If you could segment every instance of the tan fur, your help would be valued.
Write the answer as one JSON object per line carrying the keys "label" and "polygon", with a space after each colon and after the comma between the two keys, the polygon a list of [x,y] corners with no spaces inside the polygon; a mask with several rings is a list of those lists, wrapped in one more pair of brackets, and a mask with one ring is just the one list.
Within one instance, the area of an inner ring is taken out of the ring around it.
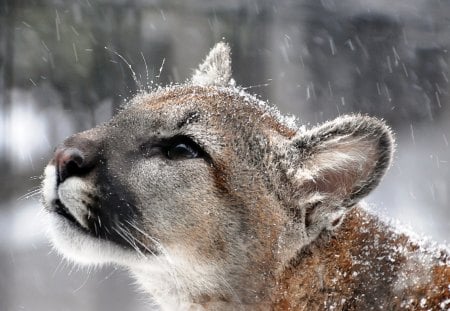
{"label": "tan fur", "polygon": [[[393,134],[383,121],[360,115],[344,116],[309,129],[299,128],[285,121],[277,111],[232,84],[229,49],[224,43],[213,49],[192,80],[182,85],[159,89],[149,94],[140,94],[110,121],[95,128],[72,136],[61,145],[46,169],[43,187],[43,202],[50,221],[50,236],[57,249],[68,259],[87,264],[113,263],[128,268],[141,285],[164,310],[417,310],[437,310],[450,307],[450,272],[447,253],[423,249],[355,205],[377,186],[390,164],[393,152]],[[171,155],[175,147],[185,148],[187,144],[198,151],[175,158]]]}

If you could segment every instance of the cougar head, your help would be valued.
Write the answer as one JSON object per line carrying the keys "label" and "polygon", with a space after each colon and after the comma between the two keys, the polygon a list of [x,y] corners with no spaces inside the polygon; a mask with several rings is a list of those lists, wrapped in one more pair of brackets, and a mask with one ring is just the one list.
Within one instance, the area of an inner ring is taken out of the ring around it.
{"label": "cougar head", "polygon": [[220,42],[212,50],[191,79],[185,84],[158,89],[148,94],[139,94],[111,120],[92,129],[69,137],[57,149],[46,169],[43,184],[43,200],[49,221],[49,234],[56,248],[66,257],[77,262],[89,264],[115,263],[129,268],[145,288],[163,303],[169,296],[181,301],[201,301],[218,297],[225,300],[253,301],[264,295],[263,285],[301,248],[314,240],[321,232],[338,226],[345,213],[378,184],[391,159],[393,140],[389,128],[380,120],[361,115],[345,116],[307,130],[288,123],[276,110],[234,86],[231,74],[229,46]]}

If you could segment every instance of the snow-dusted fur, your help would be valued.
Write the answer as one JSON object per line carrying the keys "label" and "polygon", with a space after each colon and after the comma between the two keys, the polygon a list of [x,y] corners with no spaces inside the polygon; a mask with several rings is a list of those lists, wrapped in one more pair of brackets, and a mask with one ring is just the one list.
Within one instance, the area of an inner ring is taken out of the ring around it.
{"label": "snow-dusted fur", "polygon": [[90,130],[73,135],[60,145],[45,171],[43,186],[43,200],[49,223],[50,236],[56,248],[68,259],[85,264],[114,263],[129,269],[141,286],[165,310],[447,310],[450,306],[450,271],[447,252],[422,248],[405,235],[397,233],[377,218],[358,206],[358,202],[376,187],[391,163],[394,142],[392,133],[383,121],[363,115],[343,116],[312,128],[298,127],[269,106],[235,86],[232,81],[229,46],[219,42],[187,83],[136,96],[127,107],[108,122]]}
{"label": "snow-dusted fur", "polygon": [[231,61],[230,48],[227,44],[220,42],[212,49],[202,64],[196,69],[194,74],[191,80],[192,85],[203,86],[226,86],[234,81],[231,78]]}

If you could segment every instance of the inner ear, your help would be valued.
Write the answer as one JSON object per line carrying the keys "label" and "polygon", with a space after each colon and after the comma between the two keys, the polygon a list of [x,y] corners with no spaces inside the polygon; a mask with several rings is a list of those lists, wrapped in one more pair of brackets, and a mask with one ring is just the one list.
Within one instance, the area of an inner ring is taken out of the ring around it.
{"label": "inner ear", "polygon": [[392,157],[393,147],[393,139],[389,128],[380,120],[363,116],[345,116],[324,124],[300,135],[296,140],[294,144],[300,156],[295,175],[295,182],[301,186],[303,191],[319,193],[331,198],[343,206],[349,206],[353,205],[377,186],[389,165]]}
{"label": "inner ear", "polygon": [[343,198],[352,197],[354,192],[366,185],[371,178],[371,174],[375,171],[375,166],[377,165],[379,153],[373,144],[359,138],[355,138],[349,135],[344,135],[346,136],[324,142],[323,141],[321,146],[316,146],[316,149],[309,159],[305,160],[304,169],[311,176],[310,181],[314,191],[330,194]]}

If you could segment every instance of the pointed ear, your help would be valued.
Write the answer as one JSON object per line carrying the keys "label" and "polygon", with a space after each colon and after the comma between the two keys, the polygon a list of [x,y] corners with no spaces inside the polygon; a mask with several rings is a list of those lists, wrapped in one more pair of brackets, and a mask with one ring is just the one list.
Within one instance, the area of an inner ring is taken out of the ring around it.
{"label": "pointed ear", "polygon": [[231,74],[231,62],[230,49],[229,45],[223,42],[219,42],[213,47],[203,62],[196,70],[191,80],[192,85],[203,86],[226,86],[232,83]]}
{"label": "pointed ear", "polygon": [[296,189],[305,195],[305,201],[302,207],[306,227],[310,227],[316,231],[335,226],[339,224],[341,217],[348,209],[372,191],[379,183],[391,162],[394,146],[394,140],[390,129],[383,121],[365,116],[356,115],[341,117],[305,132],[297,134],[291,145],[291,179]]}

